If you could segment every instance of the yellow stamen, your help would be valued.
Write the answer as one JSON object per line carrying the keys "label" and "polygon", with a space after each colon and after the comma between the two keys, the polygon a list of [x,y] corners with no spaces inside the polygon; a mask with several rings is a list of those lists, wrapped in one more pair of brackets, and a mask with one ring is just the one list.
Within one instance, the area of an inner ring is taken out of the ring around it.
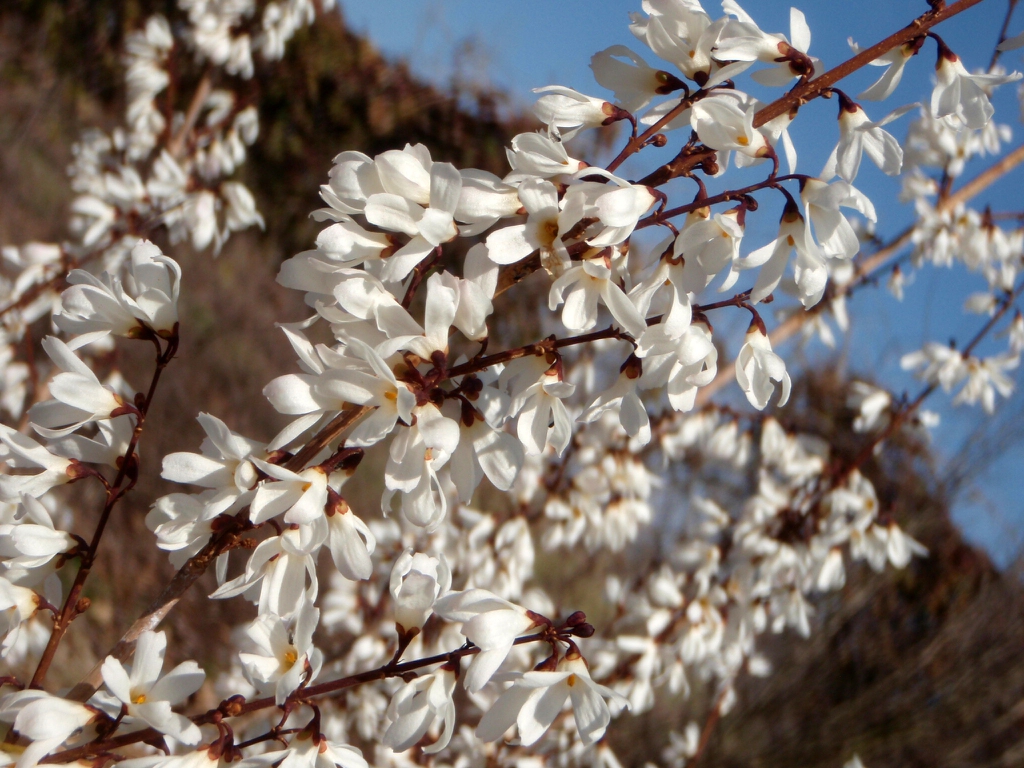
{"label": "yellow stamen", "polygon": [[549,248],[554,242],[558,235],[559,227],[557,219],[549,219],[540,225],[538,234],[542,244]]}

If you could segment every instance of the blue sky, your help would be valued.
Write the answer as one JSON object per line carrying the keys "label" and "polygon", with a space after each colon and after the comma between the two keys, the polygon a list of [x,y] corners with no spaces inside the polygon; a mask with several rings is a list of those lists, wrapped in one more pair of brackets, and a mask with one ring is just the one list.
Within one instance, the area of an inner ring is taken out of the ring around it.
{"label": "blue sky", "polygon": [[[659,62],[628,32],[629,13],[640,11],[640,0],[518,0],[515,4],[479,0],[342,0],[343,11],[352,29],[366,34],[388,58],[405,60],[418,76],[444,87],[455,79],[497,86],[509,93],[512,106],[528,107],[534,99],[531,88],[558,83],[595,95],[608,95],[594,82],[589,66],[590,55],[613,44],[627,44],[655,66]],[[924,269],[908,289],[905,302],[898,304],[883,291],[865,290],[850,303],[855,331],[842,348],[853,371],[864,371],[898,392],[916,392],[920,386],[898,367],[899,356],[930,340],[969,339],[985,319],[964,314],[960,305],[968,292],[985,288],[983,280],[960,269]],[[957,501],[953,514],[970,538],[986,547],[1000,563],[1015,555],[1024,537],[1024,443],[1015,443],[984,464],[987,468]],[[829,68],[850,57],[847,37],[869,46],[903,26],[927,7],[924,0],[809,0],[799,5],[812,31],[811,52]],[[1007,7],[1007,0],[986,0],[935,29],[971,70],[987,66]],[[834,145],[838,134],[824,115],[835,116],[837,102],[820,100],[803,108],[815,117],[796,121],[792,133],[800,154],[799,171],[817,173]],[[912,209],[894,202],[898,184],[865,161],[856,183],[879,207],[878,231],[883,236],[901,231],[912,219]],[[950,409],[948,396],[936,395],[927,404],[944,418],[935,435],[940,461],[952,469],[962,462],[958,451],[978,424],[979,410]],[[864,103],[869,115],[876,120],[896,107],[928,97],[936,50],[929,40],[920,56],[911,62],[897,92],[883,105]],[[750,0],[742,4],[765,31],[788,33],[790,1]],[[976,208],[990,203],[994,210],[1021,209],[1022,170],[975,199]],[[1000,88],[994,99],[997,120],[1014,128],[1013,147],[1024,138],[1014,86]],[[1001,404],[980,442],[992,446],[1011,418],[1024,424],[1024,396],[1020,394]],[[749,221],[747,242],[760,244],[774,236],[778,209],[768,204]],[[860,92],[883,71],[869,67],[839,85],[852,95]],[[621,170],[625,176],[656,165],[658,157],[651,152]],[[738,85],[767,101],[779,94],[742,78]],[[1024,70],[1020,51],[1004,55],[1003,64]],[[898,137],[904,137],[909,116],[887,127]],[[1012,35],[1024,29],[1024,10],[1009,27]],[[986,166],[978,159],[964,173],[971,178]],[[705,7],[715,16],[718,3],[705,1]],[[679,195],[692,195],[692,190],[681,186]],[[670,135],[670,148],[681,137]],[[1001,341],[987,348],[999,352]]]}

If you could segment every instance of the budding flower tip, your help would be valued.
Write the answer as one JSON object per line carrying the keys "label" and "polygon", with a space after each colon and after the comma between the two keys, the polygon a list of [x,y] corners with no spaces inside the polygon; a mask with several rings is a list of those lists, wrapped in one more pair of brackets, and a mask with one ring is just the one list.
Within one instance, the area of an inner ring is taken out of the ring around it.
{"label": "budding flower tip", "polygon": [[582,624],[586,622],[586,614],[582,611],[575,611],[565,621],[566,626],[574,627]]}

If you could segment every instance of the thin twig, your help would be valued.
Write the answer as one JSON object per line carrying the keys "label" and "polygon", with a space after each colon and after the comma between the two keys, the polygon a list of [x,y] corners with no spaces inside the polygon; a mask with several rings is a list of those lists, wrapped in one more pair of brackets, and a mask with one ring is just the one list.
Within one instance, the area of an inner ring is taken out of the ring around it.
{"label": "thin twig", "polygon": [[716,726],[721,717],[722,711],[726,697],[731,689],[730,685],[724,685],[722,689],[717,696],[715,702],[710,711],[701,732],[697,747],[694,754],[687,763],[691,768],[697,764],[705,752],[711,737]]}
{"label": "thin twig", "polygon": [[147,394],[137,407],[136,424],[114,480],[107,489],[107,497],[91,540],[81,559],[79,569],[61,610],[54,622],[53,630],[30,682],[29,688],[41,688],[60,642],[72,622],[85,609],[80,600],[85,583],[94,564],[99,546],[111,514],[116,504],[134,484],[137,473],[136,449],[144,427],[146,415],[152,403],[162,373],[176,353],[178,341],[176,329],[174,336],[168,340],[166,348],[162,352],[158,343],[156,365]]}
{"label": "thin twig", "polygon": [[[559,339],[553,336],[545,339],[491,355],[471,360],[447,370],[448,379],[478,372],[498,364],[502,364],[531,355],[542,355],[563,348],[605,339],[618,338],[629,339],[628,334],[613,325],[601,330]],[[727,307],[742,306],[749,298],[750,290],[748,289],[728,299],[704,305],[693,305],[692,313],[706,312]],[[648,326],[659,324],[662,319],[662,314],[645,319]]]}
{"label": "thin twig", "polygon": [[1002,52],[998,47],[1006,40],[1011,19],[1018,1],[1019,0],[1009,0],[1007,9],[993,53],[986,71],[991,72],[998,61]]}
{"label": "thin twig", "polygon": [[179,159],[186,145],[188,137],[197,122],[200,112],[208,97],[212,88],[212,79],[211,74],[208,70],[202,77],[198,85],[186,112],[184,120],[179,130],[168,143],[167,150],[174,158]]}

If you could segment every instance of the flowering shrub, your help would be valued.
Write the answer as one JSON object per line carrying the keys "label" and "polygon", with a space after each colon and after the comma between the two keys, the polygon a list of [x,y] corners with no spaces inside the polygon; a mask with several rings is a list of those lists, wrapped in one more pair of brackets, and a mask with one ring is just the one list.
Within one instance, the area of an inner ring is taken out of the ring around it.
{"label": "flowering shrub", "polygon": [[[48,692],[47,677],[67,629],[90,605],[82,593],[107,528],[142,471],[137,452],[162,375],[179,350],[181,267],[152,239],[218,251],[234,232],[263,224],[252,193],[232,177],[259,134],[257,112],[228,87],[253,76],[255,58],[279,60],[290,38],[330,1],[179,0],[180,21],[152,17],[125,45],[127,109],[123,128],[86,134],[75,150],[70,240],[4,249],[2,407],[15,426],[0,426],[0,584],[6,761],[21,768],[50,763],[172,768],[227,763],[348,768],[368,764],[351,740],[373,749],[374,764],[617,765],[605,735],[616,715],[639,716],[698,682],[715,690],[707,725],[671,734],[667,762],[698,760],[714,722],[731,708],[738,677],[770,673],[758,641],[765,632],[810,634],[813,594],[843,588],[848,561],[900,568],[927,552],[883,508],[861,466],[898,432],[935,426],[921,404],[939,388],[990,413],[1011,390],[1024,339],[1019,299],[1024,236],[966,204],[1024,158],[1022,147],[960,186],[969,158],[998,153],[1009,131],[993,121],[990,89],[1021,78],[996,68],[974,75],[931,29],[981,0],[937,3],[905,27],[828,72],[808,52],[812,36],[801,11],[791,10],[790,35],[766,32],[733,0],[715,20],[694,0],[646,0],[629,29],[670,72],[621,45],[595,54],[591,68],[611,101],[559,86],[540,88],[535,110],[545,128],[512,139],[505,178],[435,160],[423,145],[337,155],[313,217],[324,225],[312,248],[282,263],[278,283],[303,294],[311,316],[279,326],[297,356],[296,371],[269,381],[263,391],[273,409],[293,419],[279,434],[249,438],[231,430],[231,414],[197,414],[206,437],[198,451],[165,455],[160,475],[182,489],[154,500],[145,522],[179,573],[115,648],[70,691]],[[802,327],[833,343],[826,313],[846,331],[845,299],[886,269],[897,298],[908,272],[957,261],[984,276],[989,290],[969,297],[968,308],[990,317],[960,348],[930,342],[902,360],[926,382],[912,400],[859,381],[849,391],[862,450],[848,462],[813,435],[789,431],[763,410],[787,404],[792,382],[778,345]],[[210,567],[219,583],[211,598],[249,601],[257,617],[239,630],[236,664],[210,681],[221,703],[203,712],[186,703],[207,679],[193,660],[163,672],[167,638],[157,627],[185,591]],[[837,84],[868,63],[886,68],[860,101],[888,99],[911,60],[935,44],[937,81],[929,99],[875,119]],[[905,234],[864,254],[877,206],[854,185],[864,157],[888,175],[904,174],[903,197],[916,205],[917,221]],[[585,573],[608,609],[592,623],[534,570],[536,550],[585,553],[605,569]],[[835,96],[836,147],[820,175],[800,173],[789,126],[812,100]],[[548,301],[539,326],[549,334],[513,347],[491,332],[500,296],[543,289]],[[569,138],[615,122],[630,128],[623,150],[604,168],[570,156]],[[62,509],[66,485],[80,481],[101,486],[106,498],[94,531],[80,531]],[[94,360],[114,344],[153,344],[154,371],[96,374]],[[382,516],[350,505],[345,488],[374,486],[361,461],[369,450],[383,458]],[[776,238],[744,246],[747,221],[772,194],[784,199]],[[172,103],[173,54],[193,56],[205,72],[182,105]],[[679,152],[636,182],[616,175],[625,160],[672,144]],[[711,319],[733,312],[750,319],[733,359]],[[54,334],[40,341],[48,360],[18,359],[31,324],[51,316]],[[710,398],[733,379],[752,409],[738,411]],[[766,104],[740,90],[746,76],[764,86],[789,88]],[[1008,337],[1005,351],[981,357],[978,345],[998,328]],[[916,109],[903,143],[887,127]],[[679,177],[697,186],[692,200],[676,202]],[[785,304],[781,324],[762,313],[776,299]],[[736,187],[739,172],[760,180]]]}

